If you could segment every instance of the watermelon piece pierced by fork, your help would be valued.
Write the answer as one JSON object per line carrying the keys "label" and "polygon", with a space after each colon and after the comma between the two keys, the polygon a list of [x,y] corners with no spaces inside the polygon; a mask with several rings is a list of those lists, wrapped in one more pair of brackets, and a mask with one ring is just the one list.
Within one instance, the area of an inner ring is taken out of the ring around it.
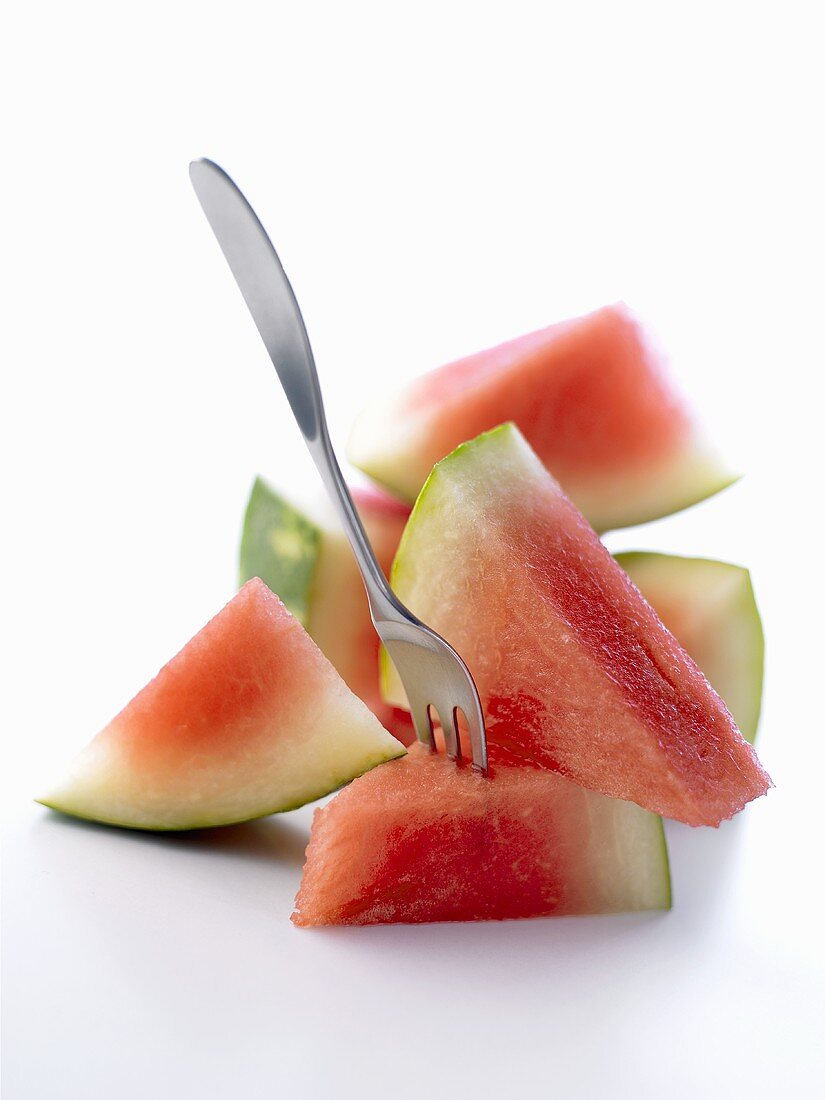
{"label": "watermelon piece pierced by fork", "polygon": [[[435,467],[413,510],[392,569],[392,584],[402,601],[460,652],[474,675],[485,710],[489,742],[511,757],[562,773],[581,785],[694,825],[717,825],[768,789],[770,781],[721,699],[535,455],[515,426],[507,423],[462,446]],[[398,705],[404,693],[388,662],[384,663],[386,696]]]}

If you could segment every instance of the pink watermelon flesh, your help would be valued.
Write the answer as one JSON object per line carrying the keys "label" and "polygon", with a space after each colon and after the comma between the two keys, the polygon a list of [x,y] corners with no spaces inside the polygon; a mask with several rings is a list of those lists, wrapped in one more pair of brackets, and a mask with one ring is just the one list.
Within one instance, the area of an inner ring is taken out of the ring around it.
{"label": "pink watermelon flesh", "polygon": [[75,816],[141,829],[186,829],[232,823],[291,808],[324,795],[377,764],[405,752],[346,686],[336,671],[281,602],[259,579],[253,579],[198,633],[81,753],[66,779],[40,801]]}
{"label": "pink watermelon flesh", "polygon": [[[389,523],[393,518],[406,522],[411,510],[408,504],[396,498],[389,493],[374,486],[349,486],[352,498],[364,523]],[[390,528],[394,533],[395,528],[392,524]]]}
{"label": "pink watermelon flesh", "polygon": [[[393,567],[393,586],[404,604],[453,644],[472,670],[485,706],[489,740],[513,760],[525,760],[559,772],[590,788],[694,825],[717,824],[766,791],[771,782],[716,693],[512,425],[504,425],[460,448],[435,468],[412,513]],[[390,699],[401,702],[399,687],[391,672],[388,681]]]}
{"label": "pink watermelon flesh", "polygon": [[586,791],[558,775],[532,768],[495,765],[486,778],[416,744],[406,757],[357,780],[315,816],[293,922],[300,925],[407,923],[519,918],[670,907],[667,855],[660,819],[634,805]]}
{"label": "pink watermelon flesh", "polygon": [[633,315],[620,304],[521,337],[449,364],[418,378],[399,394],[373,403],[356,422],[349,444],[350,461],[406,499],[413,501],[434,464],[460,444],[506,420],[515,422],[547,468],[597,530],[640,523],[683,508],[714,493],[734,480],[705,442],[665,372],[663,359]]}

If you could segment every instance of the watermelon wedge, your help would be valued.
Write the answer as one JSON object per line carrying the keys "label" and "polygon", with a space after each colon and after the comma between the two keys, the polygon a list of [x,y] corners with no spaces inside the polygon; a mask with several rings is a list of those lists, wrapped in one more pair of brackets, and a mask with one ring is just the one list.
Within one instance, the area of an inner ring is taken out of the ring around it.
{"label": "watermelon wedge", "polygon": [[361,701],[356,698],[284,605],[258,578],[250,581],[81,752],[66,778],[39,801],[66,814],[136,829],[179,830],[230,824],[289,809],[321,797],[378,764],[403,754],[405,749],[385,731]]}
{"label": "watermelon wedge", "polygon": [[665,373],[663,358],[627,307],[614,304],[583,317],[557,324],[447,365],[416,379],[398,394],[376,400],[356,419],[347,452],[352,462],[403,499],[413,502],[434,464],[460,444],[508,419],[516,423],[537,454],[596,530],[634,525],[677,511],[710,496],[736,480],[702,436]]}
{"label": "watermelon wedge", "polygon": [[[392,571],[393,586],[404,603],[454,645],[473,671],[485,707],[489,740],[511,758],[558,771],[586,787],[694,825],[715,825],[767,790],[771,782],[716,693],[549,474],[514,425],[508,423],[463,445],[434,468],[408,522]],[[402,706],[403,690],[385,658],[385,696]]]}
{"label": "watermelon wedge", "polygon": [[408,923],[516,918],[670,908],[670,886],[667,855],[661,819],[637,806],[588,791],[549,771],[498,764],[486,778],[416,744],[407,757],[362,776],[315,815],[293,922],[300,925]]}
{"label": "watermelon wedge", "polygon": [[764,652],[763,630],[748,569],[716,560],[680,557],[659,553],[633,551],[615,555],[616,559],[679,642],[696,662],[725,703],[745,739],[753,744],[757,730],[761,706]]}
{"label": "watermelon wedge", "polygon": [[[410,714],[386,703],[380,695],[378,664],[379,641],[372,624],[364,588],[350,546],[331,509],[324,509],[316,516],[292,506],[260,477],[253,484],[245,514],[240,553],[240,583],[257,576],[276,592],[341,675],[350,689],[369,706],[381,723],[406,745],[415,738]],[[357,488],[350,491],[377,558],[387,577],[410,509],[383,492]]]}

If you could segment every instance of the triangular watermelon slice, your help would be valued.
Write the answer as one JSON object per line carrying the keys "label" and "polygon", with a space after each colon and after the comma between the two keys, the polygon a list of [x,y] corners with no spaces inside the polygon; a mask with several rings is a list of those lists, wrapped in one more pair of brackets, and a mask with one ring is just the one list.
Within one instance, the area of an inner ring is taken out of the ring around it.
{"label": "triangular watermelon slice", "polygon": [[494,765],[486,778],[416,744],[407,757],[363,776],[315,814],[304,873],[292,920],[299,925],[406,923],[515,918],[667,908],[671,905],[668,863],[661,819],[637,806],[588,791],[553,773],[523,766]]}
{"label": "triangular watermelon slice", "polygon": [[[379,641],[371,620],[367,598],[352,550],[337,518],[328,505],[298,509],[259,477],[253,485],[245,513],[240,552],[240,582],[259,576],[286,604],[355,694],[367,704],[384,726],[407,745],[415,737],[409,713],[386,703],[380,695],[378,663]],[[355,487],[350,491],[377,559],[387,577],[410,510],[408,506],[380,491]]]}
{"label": "triangular watermelon slice", "polygon": [[736,479],[711,447],[668,376],[664,359],[635,316],[619,303],[546,328],[448,364],[417,378],[397,393],[375,399],[356,420],[347,449],[350,460],[397,495],[413,502],[433,465],[460,444],[506,420],[515,422],[540,458],[597,531],[633,525],[682,509],[724,488]]}
{"label": "triangular watermelon slice", "polygon": [[[456,647],[474,673],[485,707],[490,741],[512,757],[556,770],[584,786],[694,825],[715,825],[767,790],[771,782],[717,694],[537,458],[514,425],[508,423],[462,446],[434,468],[413,510],[394,563],[392,583],[402,601]],[[387,698],[400,705],[404,696],[390,666],[386,679]]]}
{"label": "triangular watermelon slice", "polygon": [[224,825],[294,808],[324,795],[380,763],[403,754],[405,750],[354,695],[281,601],[258,579],[251,580],[80,753],[67,778],[38,801],[65,813],[96,821],[140,829],[177,830]]}

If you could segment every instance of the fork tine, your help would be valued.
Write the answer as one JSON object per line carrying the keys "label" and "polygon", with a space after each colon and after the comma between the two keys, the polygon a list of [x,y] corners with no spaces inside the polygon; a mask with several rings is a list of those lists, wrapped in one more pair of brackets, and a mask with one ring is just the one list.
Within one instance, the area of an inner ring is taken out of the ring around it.
{"label": "fork tine", "polygon": [[456,707],[445,709],[443,714],[439,711],[447,755],[458,762],[461,758],[461,750],[460,739],[458,733],[457,724]]}
{"label": "fork tine", "polygon": [[[461,715],[469,734],[472,755],[473,767],[482,774],[486,774],[488,769],[487,739],[484,718],[478,699],[468,694],[465,706],[457,707],[457,715]],[[455,721],[458,725],[458,716]]]}
{"label": "fork tine", "polygon": [[429,705],[425,703],[423,704],[414,703],[410,701],[412,717],[417,739],[428,746],[431,750],[435,750],[435,741],[433,733],[433,728]]}

